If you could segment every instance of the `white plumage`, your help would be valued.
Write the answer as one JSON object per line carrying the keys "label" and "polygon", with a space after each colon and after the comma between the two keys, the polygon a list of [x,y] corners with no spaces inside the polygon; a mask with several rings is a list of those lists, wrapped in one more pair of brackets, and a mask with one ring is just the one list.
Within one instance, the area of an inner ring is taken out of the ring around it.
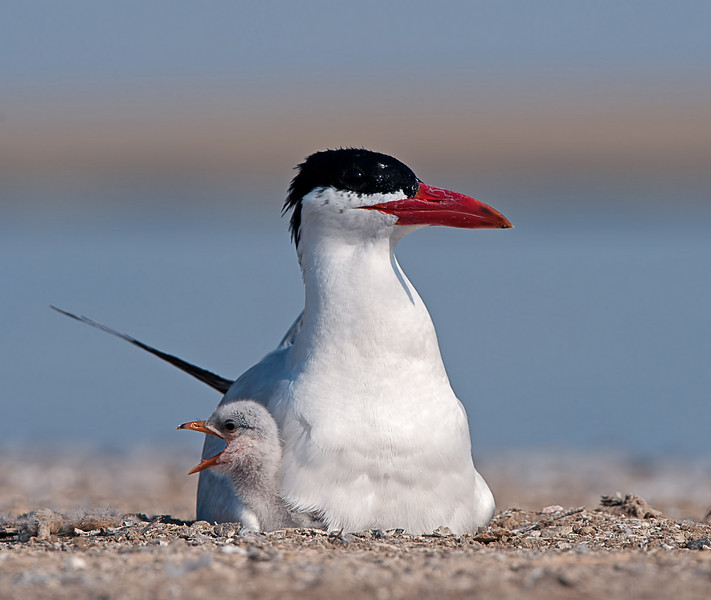
{"label": "white plumage", "polygon": [[[249,397],[265,405],[276,419],[283,443],[281,495],[296,510],[318,513],[329,529],[357,530],[403,528],[412,533],[425,533],[445,525],[455,532],[469,532],[487,523],[494,511],[494,498],[473,464],[466,413],[451,388],[439,351],[435,330],[426,307],[393,256],[396,244],[405,234],[430,223],[469,227],[511,227],[503,216],[473,199],[423,185],[405,165],[388,156],[361,150],[339,150],[309,156],[292,184],[287,204],[295,211],[292,222],[305,288],[305,308],[280,347],[246,372],[230,387],[221,404]],[[209,470],[201,472],[196,517],[210,521],[238,521],[243,507],[225,478]],[[220,449],[209,435],[202,455],[207,458]]]}

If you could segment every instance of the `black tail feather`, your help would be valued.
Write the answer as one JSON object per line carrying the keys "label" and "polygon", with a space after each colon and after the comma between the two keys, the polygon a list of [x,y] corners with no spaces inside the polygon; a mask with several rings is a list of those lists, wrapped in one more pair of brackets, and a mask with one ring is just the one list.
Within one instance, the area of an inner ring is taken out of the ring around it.
{"label": "black tail feather", "polygon": [[138,340],[128,335],[119,332],[84,316],[78,316],[54,306],[50,305],[51,308],[59,313],[83,323],[99,329],[107,333],[120,338],[156,356],[201,381],[216,390],[224,394],[234,382],[213,373],[202,368],[189,363],[173,355],[165,353]]}

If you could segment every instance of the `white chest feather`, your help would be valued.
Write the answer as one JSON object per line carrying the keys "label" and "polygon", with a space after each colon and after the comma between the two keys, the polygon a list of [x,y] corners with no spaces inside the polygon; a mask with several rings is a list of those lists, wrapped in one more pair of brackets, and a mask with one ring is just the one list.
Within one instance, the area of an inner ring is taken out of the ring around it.
{"label": "white chest feather", "polygon": [[[494,512],[493,496],[473,466],[466,413],[451,389],[440,355],[434,327],[422,300],[400,269],[393,255],[396,236],[375,233],[350,241],[325,226],[319,230],[303,228],[300,260],[307,294],[302,323],[291,346],[273,353],[242,376],[225,396],[225,403],[238,398],[252,398],[265,404],[278,423],[283,442],[281,494],[296,509],[319,512],[329,529],[355,531],[373,528],[403,528],[414,533],[430,532],[443,524],[456,532],[469,532],[486,523]],[[203,518],[214,517],[210,488],[218,486],[200,482],[199,505],[204,506]]]}
{"label": "white chest feather", "polygon": [[[472,464],[468,426],[464,410],[452,391],[439,352],[435,331],[425,306],[392,257],[384,262],[377,247],[370,256],[361,246],[356,255],[347,248],[331,249],[322,260],[334,263],[310,270],[304,265],[307,294],[303,328],[286,358],[290,381],[287,392],[268,403],[280,426],[285,446],[283,467],[282,492],[301,509],[321,511],[330,527],[350,530],[397,527],[424,533],[445,524],[456,531],[468,531],[489,520],[493,506],[491,495]],[[310,303],[309,289],[319,285],[318,303]],[[366,273],[368,280],[357,280]],[[328,281],[320,280],[328,272]]]}

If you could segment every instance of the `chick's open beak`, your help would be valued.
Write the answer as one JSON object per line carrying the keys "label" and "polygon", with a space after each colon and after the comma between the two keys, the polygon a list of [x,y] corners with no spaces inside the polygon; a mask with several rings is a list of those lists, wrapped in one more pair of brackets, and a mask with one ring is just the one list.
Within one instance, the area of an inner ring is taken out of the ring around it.
{"label": "chick's open beak", "polygon": [[[179,425],[177,429],[184,429],[209,434],[224,439],[218,432],[206,426],[204,419],[203,421],[199,421],[187,422]],[[219,462],[219,458],[225,450],[207,459],[201,460],[200,464],[196,466],[189,471],[189,474],[193,474],[208,468],[215,466]]]}

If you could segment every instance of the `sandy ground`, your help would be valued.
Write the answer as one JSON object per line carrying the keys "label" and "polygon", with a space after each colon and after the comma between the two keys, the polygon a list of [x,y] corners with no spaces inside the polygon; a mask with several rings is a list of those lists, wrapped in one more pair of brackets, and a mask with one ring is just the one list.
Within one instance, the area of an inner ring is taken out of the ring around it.
{"label": "sandy ground", "polygon": [[[427,536],[411,536],[398,530],[339,534],[308,530],[288,530],[262,534],[245,534],[235,525],[215,525],[192,521],[196,479],[185,474],[196,458],[186,453],[143,448],[127,456],[56,452],[24,456],[5,450],[0,457],[0,557],[0,598],[203,598],[219,596],[267,598],[411,598],[416,597],[551,598],[710,598],[711,590],[711,461],[637,463],[610,456],[585,457],[561,453],[514,455],[478,461],[497,498],[499,511],[488,528],[459,537],[444,529]],[[599,505],[602,494],[611,496],[605,506]]]}

